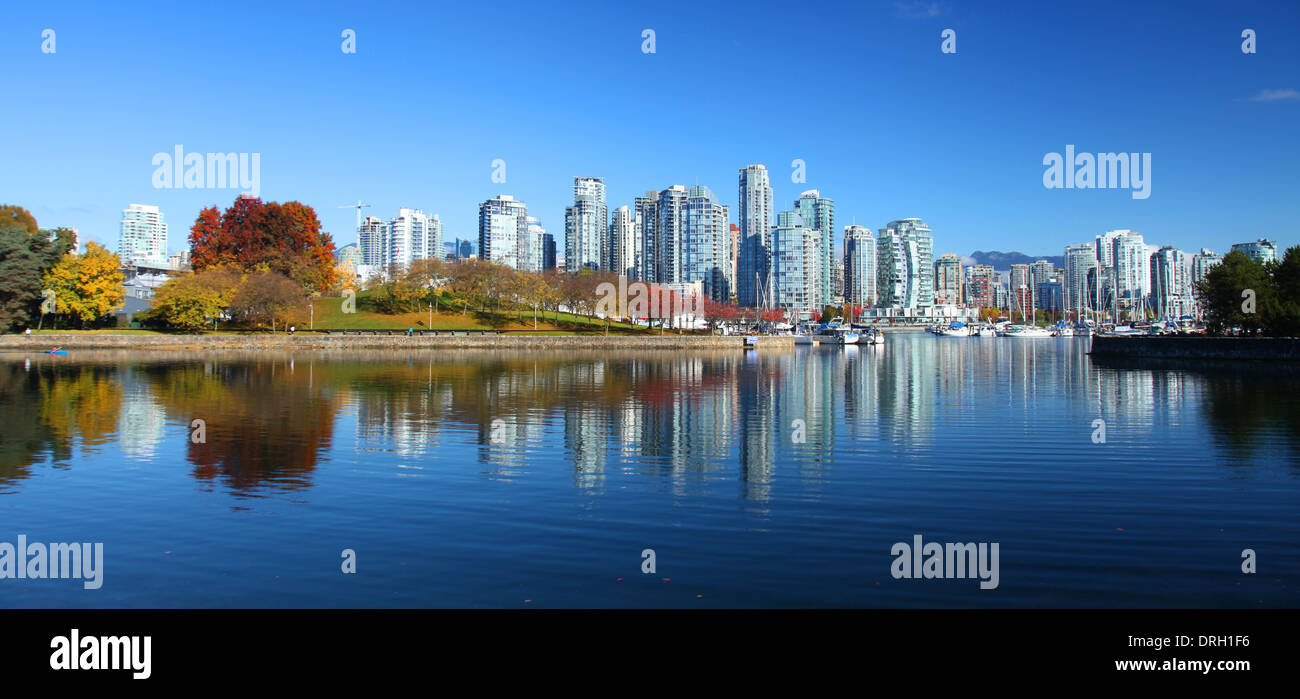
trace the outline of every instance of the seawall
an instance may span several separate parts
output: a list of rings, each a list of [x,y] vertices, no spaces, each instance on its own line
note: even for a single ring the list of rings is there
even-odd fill
[[[568,336],[516,335],[433,335],[408,337],[404,335],[320,335],[300,333],[295,335],[271,334],[152,335],[148,334],[22,335],[0,335],[0,350],[20,350],[41,351],[55,346],[69,350],[88,349],[292,351],[371,349],[395,350],[408,349],[522,349],[550,351],[585,349],[734,349],[739,350],[748,346],[760,349],[794,349],[793,336],[762,336],[750,339],[755,343],[747,345],[745,336],[637,335],[578,335]]]
[[[1260,338],[1161,336],[1120,336],[1116,337],[1098,336],[1092,339],[1091,354],[1101,357],[1238,360],[1275,360],[1300,361],[1300,338]]]

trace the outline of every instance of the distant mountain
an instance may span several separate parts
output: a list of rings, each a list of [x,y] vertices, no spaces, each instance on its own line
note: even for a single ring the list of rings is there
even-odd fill
[[[995,270],[1009,270],[1013,264],[1029,264],[1041,260],[1046,260],[1052,263],[1056,268],[1064,268],[1064,255],[1031,256],[1015,251],[1010,252],[990,251],[976,251],[967,256],[977,264],[991,265]]]

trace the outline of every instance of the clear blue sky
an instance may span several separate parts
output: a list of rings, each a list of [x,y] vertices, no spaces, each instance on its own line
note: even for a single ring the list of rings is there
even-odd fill
[[[336,207],[362,198],[387,219],[402,205],[440,214],[446,237],[476,237],[478,203],[498,193],[515,194],[560,241],[574,175],[604,176],[611,210],[649,189],[706,183],[735,211],[738,168],[764,162],[773,174],[778,212],[811,187],[836,200],[837,229],[855,220],[876,229],[893,219],[919,215],[933,227],[937,253],[996,249],[1048,255],[1114,227],[1139,230],[1149,243],[1220,249],[1263,235],[1294,246],[1300,207],[1300,6],[1295,2],[747,2],[603,2],[434,4],[229,2],[172,4],[19,2],[0,9],[0,64],[10,99],[0,116],[0,202],[27,206],[43,226],[76,226],[85,238],[115,245],[120,211],[132,202],[161,206],[171,227],[170,249],[179,250],[200,207],[233,202],[236,190],[154,190],[152,156],[180,144],[189,152],[260,152],[262,198],[311,204],[339,245],[355,241],[355,211]],[[1048,190],[1042,186],[1043,156],[1070,144],[1085,152],[1152,152],[1151,197],[1134,201],[1127,190]],[[790,162],[798,157],[807,163],[807,184],[792,184]],[[957,54],[939,52],[944,28],[957,31]],[[1258,53],[1242,54],[1242,29],[1257,31]],[[340,51],[344,28],[357,31],[356,55]],[[506,184],[491,182],[491,162],[506,160]],[[641,31],[654,29],[657,53],[643,55]],[[56,54],[40,52],[45,28],[56,31]]]

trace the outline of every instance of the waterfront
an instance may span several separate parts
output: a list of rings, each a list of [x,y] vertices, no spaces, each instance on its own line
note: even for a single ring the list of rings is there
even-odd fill
[[[883,347],[689,351],[432,351],[199,352],[90,350],[63,357],[17,352],[0,353],[0,540],[95,541],[104,543],[104,587],[88,591],[70,581],[0,580],[2,607],[709,607],[902,606],[1295,607],[1300,533],[1300,379],[1292,367],[1093,362],[1084,339],[1005,340],[894,332]],[[928,541],[1001,543],[1000,585],[983,591],[975,580],[901,580],[890,577],[891,546],[920,534]],[[340,574],[341,550],[357,551],[358,574]],[[1241,574],[1241,550],[1258,552],[1258,574]],[[641,574],[641,551],[655,549],[657,573]],[[205,442],[190,441],[192,419],[205,420]],[[1093,443],[1098,418],[1106,421],[1106,442]]]

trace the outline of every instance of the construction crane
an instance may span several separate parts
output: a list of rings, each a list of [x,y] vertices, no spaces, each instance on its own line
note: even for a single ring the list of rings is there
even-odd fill
[[[361,225],[361,209],[364,208],[370,207],[371,205],[358,200],[356,204],[344,205],[336,208],[356,208],[357,222],[356,229],[359,233]]]

